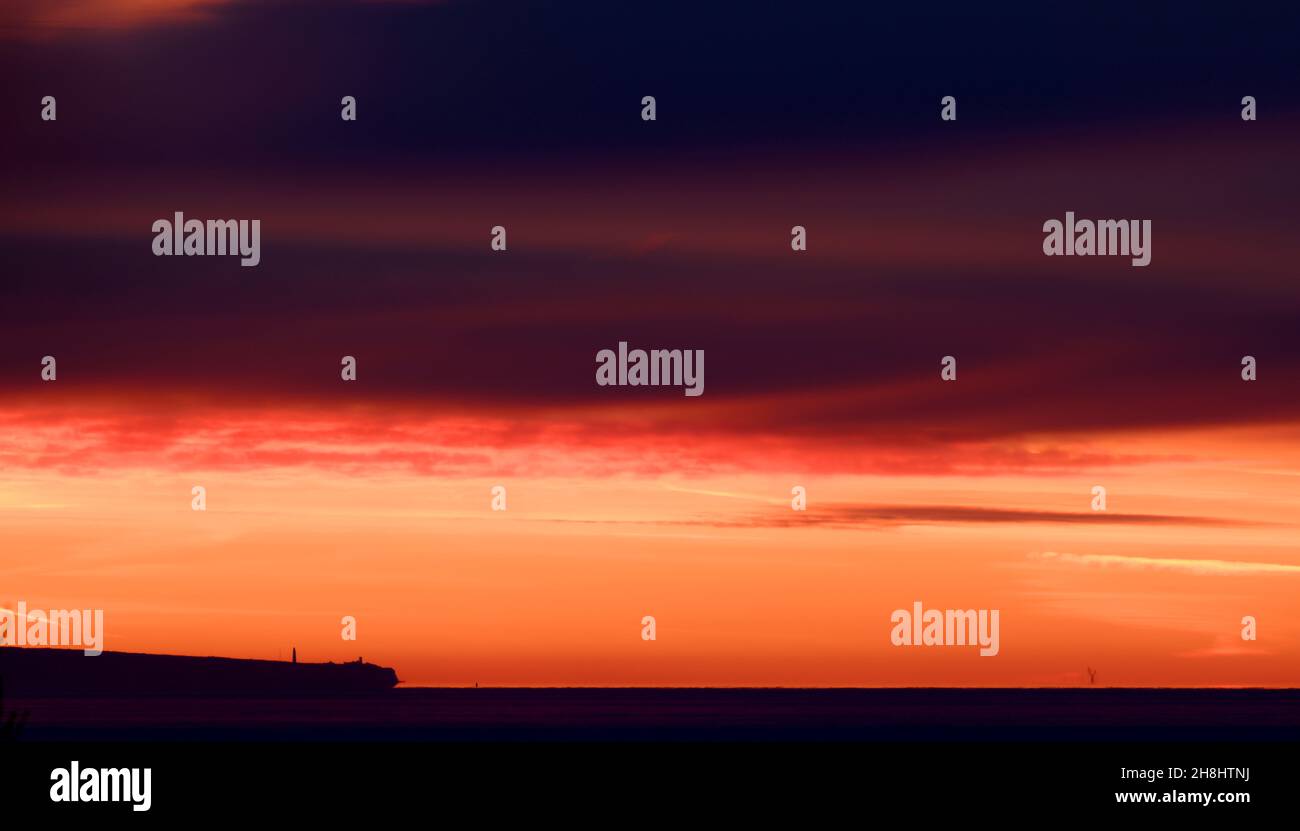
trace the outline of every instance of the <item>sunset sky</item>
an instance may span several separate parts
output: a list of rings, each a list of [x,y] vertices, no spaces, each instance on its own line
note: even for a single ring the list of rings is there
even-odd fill
[[[370,661],[394,667],[405,683],[439,685],[1018,686],[1098,684],[1293,686],[1300,682],[1300,261],[1297,68],[1287,30],[1264,16],[1231,25],[1193,13],[1129,29],[1040,8],[1002,17],[985,10],[938,30],[919,11],[771,12],[630,15],[618,4],[231,2],[9,2],[0,14],[0,480],[0,608],[103,608],[107,650]],[[261,219],[262,264],[242,269],[234,257],[153,257],[151,223],[178,210],[190,217]],[[889,613],[919,600],[928,608],[1001,609],[1001,652],[891,646]],[[1153,220],[1152,265],[1135,269],[1125,257],[1044,258],[1042,224],[1066,215]],[[595,386],[595,353],[618,345],[705,350],[705,392]],[[940,122],[939,99],[958,96],[958,122]],[[358,122],[339,120],[341,96],[357,96]],[[339,380],[341,356],[357,356],[358,381]],[[1240,120],[1241,96],[1259,99],[1259,121]],[[58,121],[40,121],[41,96],[57,96]],[[492,225],[508,228],[508,251],[489,250]],[[809,251],[790,251],[794,224],[807,226]],[[657,96],[658,120],[640,121],[641,96]],[[490,488],[507,487],[508,511],[490,511]],[[58,381],[40,381],[42,356],[58,358]],[[942,356],[957,357],[958,381],[939,380]],[[341,616],[357,617],[357,641],[340,640]],[[1258,359],[1258,381],[1241,381],[1242,356]],[[190,510],[192,486],[207,488],[207,512]],[[790,510],[793,486],[807,488],[808,511]],[[1107,488],[1107,511],[1091,511],[1093,485]],[[1258,641],[1241,640],[1244,615],[1258,619]],[[656,616],[657,641],[641,640],[642,616]]]

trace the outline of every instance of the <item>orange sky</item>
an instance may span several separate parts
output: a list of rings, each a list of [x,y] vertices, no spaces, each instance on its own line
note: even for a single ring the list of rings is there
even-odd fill
[[[1086,682],[1085,666],[1099,669],[1099,682],[1121,685],[1292,685],[1300,680],[1300,623],[1294,613],[1300,566],[1294,544],[1300,480],[1295,426],[1111,435],[1106,448],[1148,461],[1053,473],[973,469],[963,475],[834,473],[790,463],[799,447],[691,444],[641,451],[643,442],[591,449],[555,436],[515,442],[498,423],[388,415],[401,428],[384,438],[364,438],[378,414],[247,412],[191,420],[131,451],[111,412],[18,429],[9,410],[1,448],[0,525],[3,529],[2,602],[38,608],[104,608],[107,649],[279,658],[295,645],[302,660],[365,659],[395,666],[405,682],[458,685],[1066,685]],[[1001,654],[983,659],[971,650],[891,647],[889,613],[918,599],[931,608],[999,608]],[[1098,443],[1082,436],[1051,436],[1013,442],[1031,454],[1044,446],[1087,455]],[[414,473],[409,460],[433,452],[473,463]],[[1240,618],[1249,613],[1259,620],[1259,641],[1240,640]],[[1089,510],[1093,484],[1109,489],[1106,515]],[[508,511],[489,511],[489,488],[507,486]],[[359,619],[356,644],[339,639],[342,615]],[[790,487],[807,487],[809,511],[790,510]],[[189,510],[193,484],[208,488],[208,511]],[[648,472],[660,454],[691,474]],[[640,619],[657,617],[658,640],[642,641]]]
[[[561,5],[540,20],[483,3],[23,0],[0,5],[0,99],[14,118],[1,133],[0,247],[0,607],[104,609],[107,649],[309,660],[368,660],[392,666],[407,683],[462,685],[1079,685],[1173,685],[1300,684],[1300,394],[1296,130],[1282,28],[1253,22],[1239,37],[1205,19],[1156,53],[1142,37],[1113,52],[1114,27],[1041,6],[1033,14],[979,12],[982,37],[929,25],[922,9],[847,5],[823,22],[749,8],[743,38],[731,13],[693,10],[691,28],[654,14],[627,32],[616,8]],[[705,350],[705,394],[594,386],[595,354],[625,339],[636,347]],[[261,221],[263,254],[255,269],[221,257],[154,257],[152,223],[174,213]],[[890,613],[918,601],[928,608],[1000,609],[1000,651],[892,647]],[[1042,256],[1042,226],[1065,216],[1152,219],[1152,260]],[[961,121],[940,121],[938,101],[959,86]],[[659,120],[639,119],[641,95],[659,95]],[[340,381],[340,356],[358,357],[359,381]],[[943,355],[959,358],[959,381],[939,381]],[[491,512],[489,488],[507,486],[508,511]],[[1260,98],[1259,120],[1240,119],[1245,92]],[[58,356],[58,381],[39,380],[43,355]],[[1240,380],[1242,356],[1258,357],[1258,381]],[[488,248],[496,224],[509,228],[508,250]],[[358,98],[358,121],[341,118],[341,95]],[[190,511],[192,486],[207,488],[208,510]],[[808,511],[789,509],[794,485],[808,489]],[[1108,489],[1108,511],[1091,511],[1093,485]],[[357,618],[358,641],[341,640],[341,617]],[[658,640],[641,640],[642,616],[657,617]],[[1258,641],[1240,639],[1245,615],[1258,619]],[[808,250],[791,250],[794,225],[806,227]],[[57,96],[58,118],[43,120],[44,96]],[[1143,95],[1116,95],[1139,73]]]

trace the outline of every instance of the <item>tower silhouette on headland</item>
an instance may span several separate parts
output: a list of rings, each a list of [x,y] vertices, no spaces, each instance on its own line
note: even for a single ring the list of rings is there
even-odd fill
[[[4,672],[6,702],[52,695],[71,696],[163,695],[202,692],[213,694],[238,693],[300,694],[305,693],[376,692],[393,688],[399,682],[393,669],[361,663],[314,663],[297,661],[296,649],[291,650],[291,662],[286,667],[285,661],[107,652],[87,660],[79,650],[48,648],[0,647],[0,666]]]

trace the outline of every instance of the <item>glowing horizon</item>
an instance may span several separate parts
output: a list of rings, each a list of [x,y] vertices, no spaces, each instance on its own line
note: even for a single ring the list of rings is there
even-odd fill
[[[0,196],[0,606],[105,610],[106,650],[314,660],[367,660],[394,667],[405,682],[442,685],[1085,686],[1092,666],[1101,686],[1295,686],[1299,684],[1300,369],[1294,138],[1300,120],[1275,57],[1292,46],[1283,27],[1255,26],[1249,38],[1216,40],[1211,78],[1202,37],[1168,54],[1140,99],[1103,93],[1132,83],[1122,64],[1095,58],[1111,23],[1056,19],[1057,11],[981,12],[1000,47],[936,35],[920,9],[855,7],[801,39],[785,16],[750,8],[754,41],[734,42],[730,16],[695,8],[690,31],[655,16],[607,47],[619,12],[559,7],[545,29],[506,21],[492,3],[74,1],[18,4],[0,14],[5,111],[20,114],[0,138],[10,169]],[[919,600],[936,609],[1000,609],[1001,652],[892,647],[890,613]],[[595,356],[622,343],[707,353],[705,391],[597,386]],[[1043,222],[1067,215],[1150,220],[1150,261],[1043,256]],[[175,216],[259,221],[259,261],[152,255],[152,223]],[[939,99],[955,91],[961,120],[941,121]],[[659,120],[640,120],[641,95],[659,95]],[[1025,84],[1025,48],[1038,68],[1052,85]],[[1258,96],[1260,120],[1242,121],[1238,101]],[[492,486],[507,487],[508,511],[490,510]],[[807,488],[808,511],[790,510],[792,487]],[[358,640],[340,639],[342,616],[356,616]],[[194,485],[206,487],[207,511],[189,510]],[[1258,641],[1241,640],[1243,616],[1258,620]],[[939,379],[944,356],[957,358],[957,381]],[[340,118],[342,96],[356,97],[357,121]],[[357,358],[357,381],[341,380],[342,357]],[[642,616],[657,618],[657,640],[641,640]],[[40,379],[44,356],[57,357],[57,381]],[[494,227],[509,228],[507,250],[489,247]],[[1093,486],[1107,488],[1106,511],[1091,510]],[[57,98],[57,119],[41,120],[43,97]],[[806,228],[807,250],[791,249],[792,227]],[[1257,380],[1241,378],[1245,356],[1258,360]]]

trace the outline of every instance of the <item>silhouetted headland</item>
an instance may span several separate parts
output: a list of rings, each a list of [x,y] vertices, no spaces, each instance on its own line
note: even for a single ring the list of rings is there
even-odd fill
[[[88,658],[78,649],[0,647],[0,672],[5,678],[6,692],[16,698],[61,696],[238,695],[324,695],[383,692],[391,689],[399,682],[394,669],[361,662],[341,663],[295,663],[278,661],[111,652]]]

